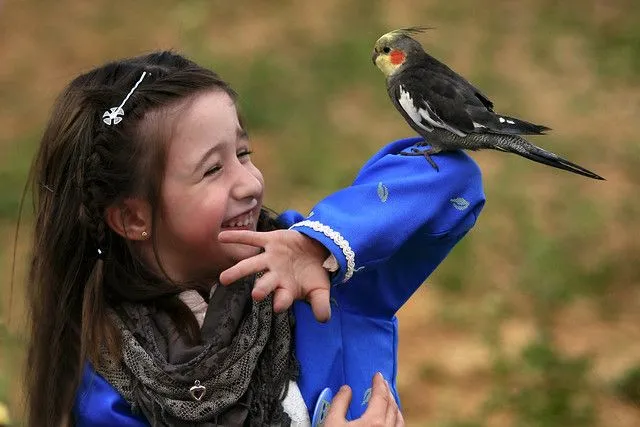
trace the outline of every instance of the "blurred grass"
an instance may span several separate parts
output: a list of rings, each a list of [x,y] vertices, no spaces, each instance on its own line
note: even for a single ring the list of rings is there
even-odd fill
[[[256,149],[255,160],[268,182],[267,203],[277,209],[292,207],[306,212],[324,194],[349,183],[366,158],[391,139],[413,135],[387,99],[382,76],[368,59],[373,41],[388,29],[419,24],[438,27],[419,37],[427,49],[489,94],[497,110],[551,126],[555,131],[534,141],[609,178],[601,184],[496,153],[473,153],[483,170],[488,203],[476,226],[401,313],[399,387],[409,425],[467,426],[640,426],[640,404],[633,393],[633,370],[640,362],[640,245],[639,241],[640,129],[640,3],[632,0],[569,0],[405,1],[296,2],[140,0],[123,6],[105,1],[64,0],[54,3],[27,1],[0,3],[0,223],[0,341],[0,398],[20,412],[19,374],[22,358],[24,251],[20,248],[10,320],[8,294],[14,224],[26,173],[54,97],[75,74],[110,59],[162,48],[175,48],[223,75],[240,93],[240,107]],[[27,244],[28,232],[21,236],[21,248]]]

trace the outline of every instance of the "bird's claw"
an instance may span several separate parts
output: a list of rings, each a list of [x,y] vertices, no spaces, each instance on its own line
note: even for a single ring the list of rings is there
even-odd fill
[[[411,149],[411,153],[401,152],[400,151],[400,155],[407,156],[421,156],[425,158],[434,169],[438,172],[439,172],[439,168],[438,166],[432,158],[431,155],[432,154],[436,153],[430,150],[420,150],[416,148],[412,147]],[[428,144],[423,144],[426,145]]]

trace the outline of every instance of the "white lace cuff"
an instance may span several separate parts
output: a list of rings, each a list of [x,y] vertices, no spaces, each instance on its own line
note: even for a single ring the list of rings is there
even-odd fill
[[[323,234],[332,240],[342,251],[347,263],[347,268],[343,279],[343,283],[349,280],[352,276],[355,270],[355,253],[351,248],[348,241],[338,232],[334,230],[330,227],[317,221],[309,220],[304,220],[294,224],[288,229],[293,229],[297,227],[308,227],[318,232]]]

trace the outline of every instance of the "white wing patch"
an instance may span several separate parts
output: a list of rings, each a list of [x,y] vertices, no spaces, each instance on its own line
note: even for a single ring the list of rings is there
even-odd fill
[[[399,88],[400,94],[399,103],[415,124],[421,128],[428,131],[432,131],[434,127],[445,129],[461,137],[466,137],[465,133],[443,122],[431,108],[427,102],[423,101],[425,108],[416,108],[411,95],[400,84]],[[431,126],[426,126],[427,124]]]
[[[510,124],[514,124],[516,123],[512,120],[503,118],[504,117],[499,117],[499,122],[502,123],[506,122],[506,123]]]
[[[404,89],[402,85],[399,86],[400,96],[398,101],[401,106],[409,116],[413,122],[421,128],[427,131],[432,131],[432,128],[426,127],[422,122],[421,115],[418,109],[416,109],[410,94],[406,91]]]
[[[466,135],[465,133],[447,124],[439,118],[435,112],[431,108],[425,100],[426,111],[425,109],[420,109],[418,110],[421,116],[434,126],[445,129],[461,137],[465,137]]]

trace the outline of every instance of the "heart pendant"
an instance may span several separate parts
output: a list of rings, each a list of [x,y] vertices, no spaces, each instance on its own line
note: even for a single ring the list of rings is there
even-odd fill
[[[201,384],[199,380],[196,380],[193,385],[194,386],[190,387],[189,391],[191,395],[196,401],[200,401],[202,399],[206,392],[206,387],[202,385]]]

